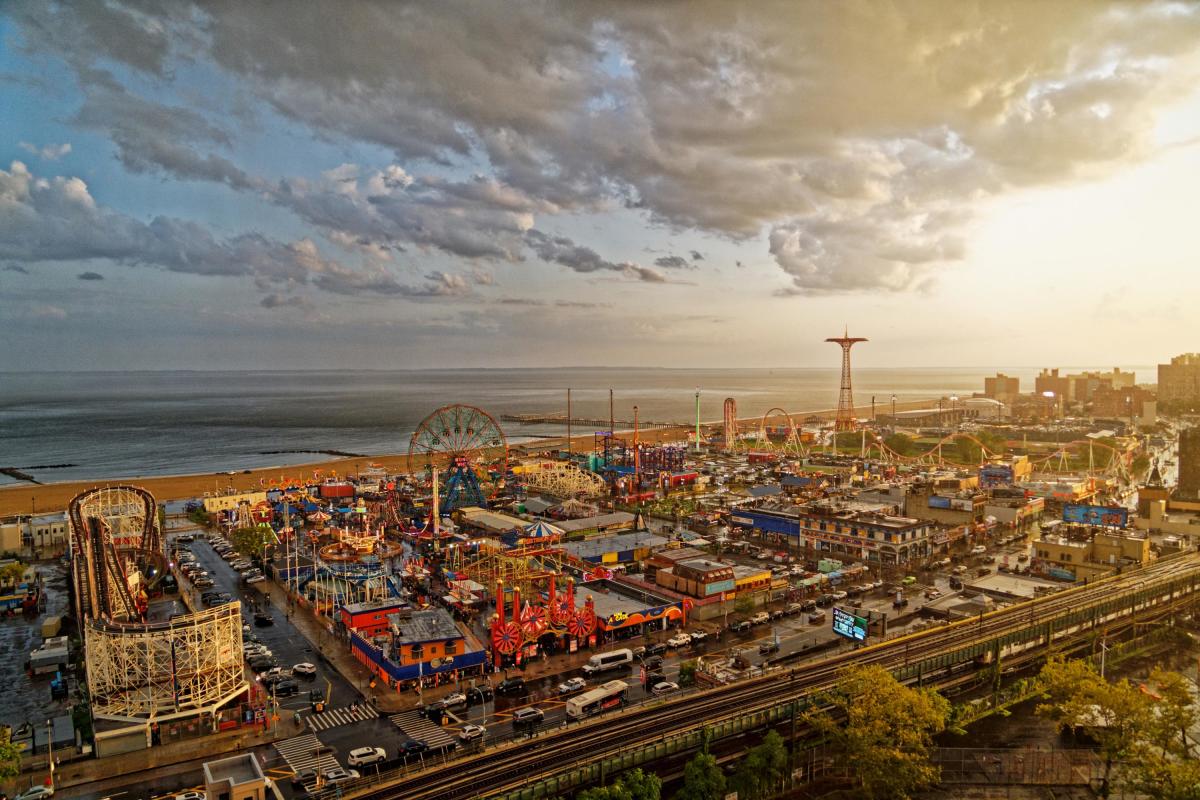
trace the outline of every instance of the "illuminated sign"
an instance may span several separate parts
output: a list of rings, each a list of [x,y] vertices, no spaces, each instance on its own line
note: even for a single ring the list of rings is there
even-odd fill
[[[868,619],[854,614],[835,606],[832,610],[832,624],[834,633],[853,640],[861,642],[865,641],[868,634]]]
[[[1128,510],[1123,508],[1116,508],[1079,504],[1065,504],[1063,508],[1062,519],[1068,522],[1074,522],[1092,525],[1098,525],[1118,527],[1126,527],[1128,523]]]

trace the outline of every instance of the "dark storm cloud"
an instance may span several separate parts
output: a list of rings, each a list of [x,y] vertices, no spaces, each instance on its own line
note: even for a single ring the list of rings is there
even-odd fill
[[[7,264],[3,267],[3,271],[5,271],[28,275],[29,271],[25,268],[19,265],[15,264]]]
[[[693,261],[697,261],[704,260],[704,255],[697,250],[690,251],[690,256]]]
[[[666,269],[691,269],[695,267],[684,257],[675,255],[657,257],[654,262],[656,266]]]
[[[75,123],[108,134],[127,169],[217,182],[262,194],[323,231],[378,250],[410,243],[467,259],[521,260],[524,248],[575,272],[621,274],[646,282],[664,280],[653,268],[608,263],[588,247],[533,238],[536,215],[626,207],[674,230],[698,230],[738,241],[767,236],[769,251],[797,293],[914,290],[965,253],[962,237],[973,207],[1008,190],[1093,177],[1145,157],[1152,149],[1156,111],[1192,91],[1199,76],[1193,53],[1200,36],[1200,6],[1175,3],[955,3],[693,2],[683,15],[671,4],[582,4],[502,3],[202,3],[153,4],[114,1],[88,4],[14,3],[9,8],[28,52],[56,53],[76,70],[85,98]],[[461,171],[486,163],[489,174],[467,181],[382,176],[375,192],[363,181],[346,197],[333,188],[286,181],[269,186],[227,157],[231,134],[218,115],[148,98],[106,71],[114,62],[156,87],[171,83],[176,65],[206,64],[302,129],[332,141],[382,145],[403,165],[450,165]],[[378,277],[339,282],[398,292],[404,284]]]
[[[86,271],[77,275],[77,279],[83,281],[101,281],[105,279],[105,276],[99,273],[92,271]]]

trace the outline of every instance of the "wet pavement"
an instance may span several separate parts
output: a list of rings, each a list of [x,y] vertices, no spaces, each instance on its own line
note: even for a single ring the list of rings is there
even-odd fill
[[[50,695],[50,682],[54,674],[31,676],[28,670],[29,653],[43,643],[41,630],[42,622],[50,616],[66,614],[68,605],[66,567],[60,562],[44,562],[36,566],[43,581],[45,613],[18,615],[14,617],[0,617],[0,651],[6,655],[0,662],[0,684],[6,687],[5,702],[0,705],[0,724],[12,725],[14,729],[27,722],[31,724],[44,724],[46,720],[69,712],[70,704],[68,700],[53,700]],[[76,687],[75,679],[72,674],[68,680],[72,693]],[[65,629],[59,635],[74,633]]]

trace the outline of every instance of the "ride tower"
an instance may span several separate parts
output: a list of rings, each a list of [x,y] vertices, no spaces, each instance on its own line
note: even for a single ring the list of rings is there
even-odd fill
[[[852,391],[850,356],[851,347],[857,343],[869,340],[861,337],[848,337],[848,326],[844,331],[843,337],[834,337],[828,338],[824,341],[840,344],[843,352],[841,378],[838,404],[835,422],[835,432],[851,431],[855,430],[856,424]]]

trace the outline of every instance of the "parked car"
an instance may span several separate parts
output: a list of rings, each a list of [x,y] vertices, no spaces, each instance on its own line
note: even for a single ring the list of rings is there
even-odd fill
[[[986,546],[982,545],[978,545],[973,547],[970,551],[972,555],[980,555],[985,554],[987,550]]]
[[[655,683],[651,690],[653,695],[659,696],[678,691],[679,687],[677,683],[666,681]]]
[[[690,638],[693,644],[699,643],[705,641],[708,637],[708,633],[702,630],[699,630],[690,632]]]
[[[666,644],[662,643],[657,643],[646,646],[643,656],[648,657],[658,655],[665,655],[668,649]]]
[[[768,612],[762,611],[764,612],[758,612],[751,616],[749,621],[753,625],[757,625],[764,624],[770,621],[770,616]]]
[[[479,725],[469,724],[464,726],[458,737],[465,742],[481,739],[486,735],[486,727]]]
[[[667,643],[670,647],[679,648],[690,646],[692,640],[689,634],[681,632],[668,639]]]
[[[821,624],[825,622],[826,614],[824,610],[818,610],[811,612],[808,616],[808,620],[809,624]]]
[[[256,626],[263,627],[271,626],[274,624],[272,616],[265,612],[256,612],[254,615],[254,620]]]
[[[491,686],[484,685],[469,688],[466,692],[468,700],[468,705],[481,705],[493,699],[495,693]]]
[[[276,697],[288,697],[293,696],[299,693],[299,686],[294,680],[283,680],[274,685],[273,692]]]
[[[768,641],[761,643],[758,648],[760,655],[766,655],[779,652],[780,648],[780,644],[773,639]]]
[[[663,658],[660,656],[651,656],[651,657],[644,659],[642,663],[644,668],[648,671],[658,670],[663,665]]]
[[[375,764],[386,760],[386,752],[383,748],[370,746],[366,747],[360,747],[350,751],[347,758],[347,765],[354,767]]]
[[[775,621],[782,619],[785,615],[785,609],[776,609],[769,612],[770,614],[770,620]]]
[[[746,620],[742,620],[732,623],[729,629],[737,633],[743,633],[751,630],[752,624]]]
[[[442,698],[441,703],[442,707],[449,708],[467,704],[467,698],[465,694],[460,692],[454,692]]]
[[[503,679],[496,687],[495,692],[500,695],[517,694],[524,692],[525,688],[525,683],[524,678],[518,676]]]
[[[428,744],[421,740],[408,740],[401,746],[400,753],[401,757],[406,758],[424,753],[429,749]]]
[[[292,667],[292,673],[295,675],[305,677],[315,677],[317,670],[314,664],[307,662],[302,662]]]
[[[29,788],[17,795],[14,800],[41,800],[54,796],[54,788],[50,786],[38,785]]]
[[[566,694],[583,689],[586,685],[586,681],[581,677],[573,677],[558,685],[557,690],[559,694]]]

